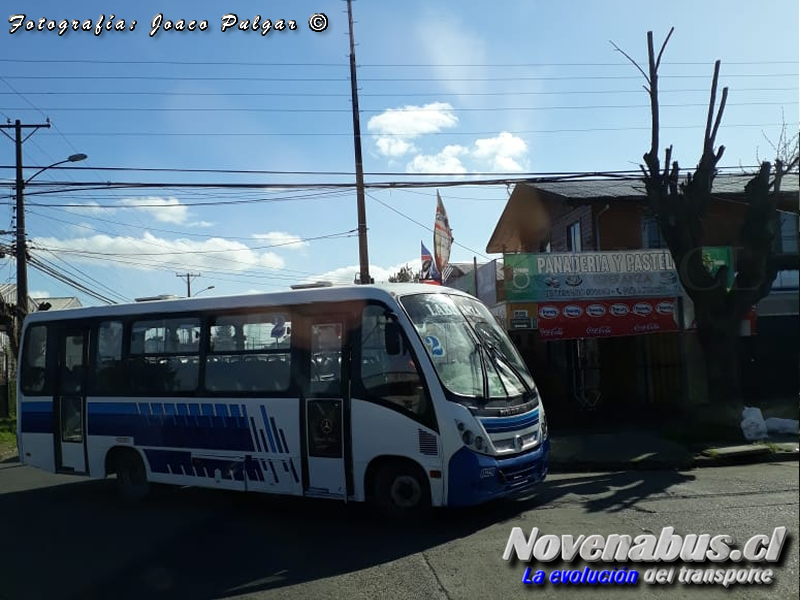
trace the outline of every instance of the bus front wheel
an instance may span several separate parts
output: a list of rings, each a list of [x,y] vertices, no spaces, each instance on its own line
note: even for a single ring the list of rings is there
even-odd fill
[[[376,479],[375,499],[379,509],[390,518],[399,518],[420,517],[427,513],[431,505],[429,485],[421,470],[401,463],[390,463],[381,468]]]
[[[128,501],[139,501],[143,499],[147,496],[149,489],[149,483],[147,479],[147,474],[145,466],[140,456],[136,452],[128,451],[121,454],[117,459],[116,465],[117,481],[117,490],[122,499]]]

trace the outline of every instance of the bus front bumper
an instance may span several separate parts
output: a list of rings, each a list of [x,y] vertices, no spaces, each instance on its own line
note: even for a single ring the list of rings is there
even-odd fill
[[[449,465],[448,505],[453,507],[477,505],[491,500],[513,496],[527,491],[545,479],[548,471],[550,448],[549,437],[535,449],[527,453],[508,458],[500,458],[479,454],[466,447],[462,448],[451,457]]]

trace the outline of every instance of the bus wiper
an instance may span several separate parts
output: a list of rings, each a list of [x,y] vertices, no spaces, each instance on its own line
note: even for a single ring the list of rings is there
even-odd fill
[[[527,384],[526,380],[515,366],[511,362],[497,347],[493,342],[482,341],[481,344],[493,356],[508,367],[522,384],[524,386],[526,395],[532,394],[533,389]]]

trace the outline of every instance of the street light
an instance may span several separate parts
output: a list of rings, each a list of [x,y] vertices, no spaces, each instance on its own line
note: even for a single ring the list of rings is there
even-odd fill
[[[195,297],[201,293],[202,293],[209,290],[215,289],[215,287],[216,286],[212,285],[199,291],[195,293]]]
[[[17,144],[16,169],[16,218],[17,222],[16,233],[17,288],[17,310],[23,317],[28,311],[27,253],[25,231],[24,188],[30,181],[41,173],[56,166],[69,162],[78,162],[86,159],[87,155],[81,153],[72,155],[66,159],[52,164],[39,170],[26,180],[23,179],[22,155],[21,144]]]

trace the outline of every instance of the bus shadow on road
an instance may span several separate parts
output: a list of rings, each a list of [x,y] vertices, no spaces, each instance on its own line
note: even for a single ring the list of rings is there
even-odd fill
[[[472,508],[435,511],[430,518],[417,522],[386,522],[362,505],[191,488],[155,488],[148,500],[132,506],[116,499],[109,481],[74,482],[11,493],[0,493],[0,509],[6,515],[21,515],[7,520],[4,532],[14,548],[0,564],[0,579],[4,581],[4,593],[15,599],[50,597],[91,599],[159,598],[205,600],[268,592],[380,566],[473,534],[487,527],[520,518],[525,512],[547,507],[576,494],[588,512],[620,510],[691,477],[677,473],[650,473],[639,472],[558,478],[544,482],[531,498],[498,502]]]

